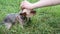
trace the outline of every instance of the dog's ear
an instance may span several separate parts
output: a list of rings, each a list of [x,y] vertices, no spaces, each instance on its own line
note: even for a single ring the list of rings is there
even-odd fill
[[[35,10],[31,10],[30,14],[31,13],[32,14],[36,14],[36,11]]]
[[[20,15],[25,16],[27,15],[25,11],[24,13],[20,13]]]

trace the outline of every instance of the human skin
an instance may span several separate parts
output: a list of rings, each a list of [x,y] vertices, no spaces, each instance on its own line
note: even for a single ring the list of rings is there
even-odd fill
[[[42,0],[35,3],[31,3],[25,0],[25,2],[24,0],[21,4],[22,8],[32,9],[37,8],[45,7],[50,6],[59,5],[60,4],[60,0]]]

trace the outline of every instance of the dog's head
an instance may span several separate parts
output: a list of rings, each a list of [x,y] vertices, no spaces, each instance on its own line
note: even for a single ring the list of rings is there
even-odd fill
[[[32,9],[31,10],[29,9],[23,9],[21,13],[19,14],[26,17],[31,17],[35,15],[36,13],[36,11]]]

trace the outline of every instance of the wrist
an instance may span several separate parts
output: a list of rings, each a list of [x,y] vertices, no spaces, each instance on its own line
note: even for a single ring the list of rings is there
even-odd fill
[[[37,8],[36,7],[36,5],[34,4],[33,3],[31,9]]]
[[[37,2],[33,4],[32,5],[32,9],[37,8],[41,6],[40,4],[41,4],[40,0],[39,2]]]

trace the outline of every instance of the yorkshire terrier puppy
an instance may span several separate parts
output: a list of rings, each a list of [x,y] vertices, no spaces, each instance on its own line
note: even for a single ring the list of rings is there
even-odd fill
[[[30,20],[30,17],[36,13],[34,10],[22,9],[24,10],[20,11],[20,13],[15,13],[7,14],[3,21],[3,22],[7,29],[10,29],[12,25],[18,22],[19,22],[22,28],[23,28],[23,26],[25,23],[26,22]]]

